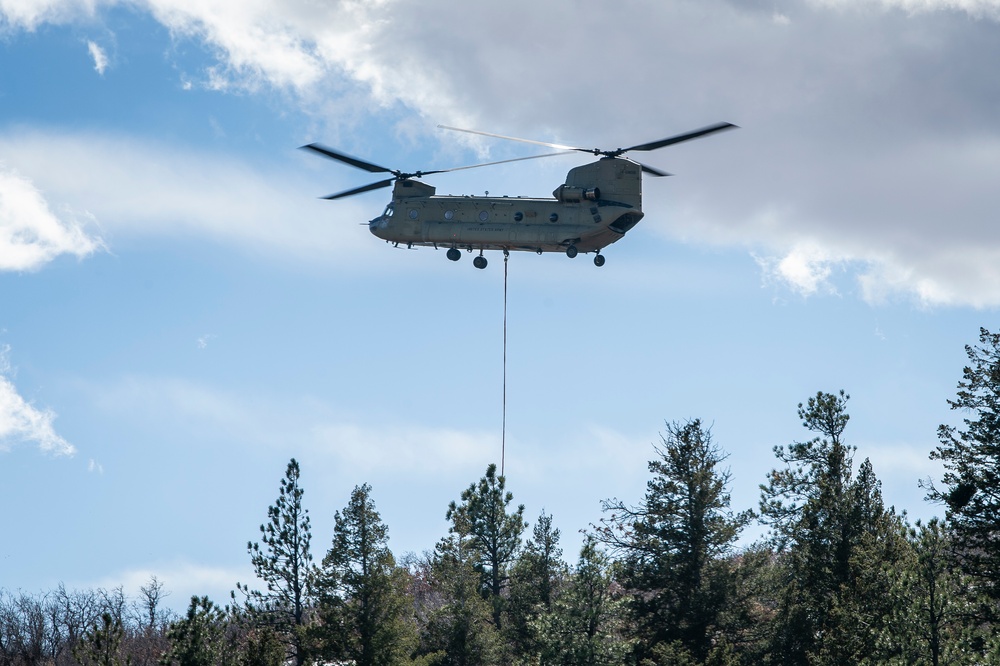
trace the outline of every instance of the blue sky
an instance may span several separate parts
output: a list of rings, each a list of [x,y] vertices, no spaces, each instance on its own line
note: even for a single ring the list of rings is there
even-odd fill
[[[1000,294],[998,81],[991,71],[1000,54],[1000,2],[915,0],[798,2],[532,3],[366,2],[362,3],[0,0],[0,500],[0,589],[121,586],[131,593],[155,574],[180,608],[192,593],[224,601],[237,582],[250,580],[246,542],[256,537],[289,458],[299,459],[319,556],[328,548],[334,516],[358,484],[369,482],[397,555],[429,549],[446,531],[445,510],[500,455],[503,273],[499,255],[481,272],[431,249],[393,250],[360,226],[385,207],[386,190],[329,203],[317,197],[366,183],[369,175],[296,149],[315,140],[391,168],[426,170],[532,155],[534,148],[438,130],[438,123],[589,147],[634,145],[724,120],[742,129],[651,153],[644,160],[677,176],[644,181],[644,221],[605,253],[607,266],[557,255],[511,254],[509,269],[506,471],[510,488],[532,522],[543,509],[552,514],[570,560],[605,498],[640,499],[663,422],[701,417],[730,457],[734,509],[756,508],[759,485],[776,462],[771,447],[809,437],[796,420],[796,405],[819,390],[851,393],[848,438],[873,464],[888,502],[915,518],[936,515],[916,481],[941,472],[928,458],[938,425],[961,417],[946,408],[980,325],[995,330]],[[575,155],[431,176],[440,193],[547,196],[585,156]]]

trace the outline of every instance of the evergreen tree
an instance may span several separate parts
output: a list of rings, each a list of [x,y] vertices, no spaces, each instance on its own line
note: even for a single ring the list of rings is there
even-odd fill
[[[207,597],[193,596],[185,616],[172,624],[167,635],[171,646],[160,662],[165,666],[230,666],[234,664],[233,653],[226,640],[227,619],[225,613]]]
[[[533,529],[532,538],[528,540],[511,570],[510,579],[510,593],[507,602],[507,614],[509,618],[506,631],[513,648],[515,657],[524,657],[538,653],[539,647],[535,630],[536,621],[540,614],[551,611],[552,605],[567,574],[566,566],[562,559],[562,550],[559,546],[560,530],[552,525],[552,516],[542,511]]]
[[[474,539],[466,530],[465,523],[459,523],[450,528],[450,534],[436,545],[431,567],[433,593],[440,601],[428,614],[421,639],[421,652],[438,666],[489,666],[502,663],[500,637],[491,618],[491,607],[482,595],[481,573],[477,570],[481,555],[474,545]]]
[[[114,619],[110,613],[104,612],[101,617],[101,622],[92,626],[85,634],[81,643],[77,645],[73,651],[74,657],[84,666],[130,666],[132,662],[130,658],[121,656],[122,640],[124,636],[124,629],[120,620]]]
[[[764,522],[772,526],[772,540],[782,556],[786,577],[771,652],[772,663],[793,664],[817,663],[830,664],[857,663],[872,655],[888,612],[890,577],[883,569],[884,563],[895,562],[900,557],[899,522],[892,511],[884,509],[879,484],[867,459],[860,468],[857,479],[853,478],[853,447],[844,444],[842,436],[849,418],[845,407],[849,398],[842,390],[839,395],[819,393],[797,409],[804,427],[819,435],[810,441],[775,447],[775,454],[787,467],[770,473],[768,486],[762,485],[761,511]]]
[[[625,662],[630,646],[624,636],[624,611],[620,588],[613,579],[611,561],[592,536],[588,534],[582,547],[578,562],[567,582],[565,591],[534,620],[539,646],[538,663],[545,666],[616,666]]]
[[[283,666],[285,662],[286,650],[281,638],[272,627],[266,626],[244,628],[242,635],[243,640],[239,649],[237,666]]]
[[[904,529],[909,549],[892,569],[896,579],[892,588],[892,615],[882,639],[881,659],[870,663],[928,666],[985,663],[985,642],[979,634],[980,628],[969,622],[972,606],[966,599],[968,592],[967,580],[958,568],[954,567],[951,538],[945,527],[936,517],[924,524],[917,520],[916,525]]]
[[[405,595],[406,573],[396,567],[394,558],[388,547],[388,529],[381,519],[370,496],[371,486],[365,484],[355,488],[344,512],[336,512],[333,543],[323,562],[320,581],[321,592],[319,613],[324,626],[318,631],[322,635],[324,657],[336,661],[347,661],[360,666],[387,666],[401,661],[412,646],[412,628],[405,616],[408,609],[408,601]]]
[[[274,505],[268,507],[268,521],[260,526],[261,543],[248,542],[248,550],[256,576],[266,584],[266,591],[251,590],[248,585],[237,584],[237,588],[245,594],[245,608],[249,615],[258,625],[271,627],[285,639],[289,654],[297,666],[302,666],[307,658],[306,627],[310,619],[308,613],[316,601],[312,586],[312,557],[310,551],[311,534],[308,513],[302,506],[303,490],[299,484],[300,468],[294,457],[287,466],[285,477],[281,480],[279,496]]]
[[[623,582],[632,594],[630,604],[636,626],[638,659],[653,658],[668,645],[677,645],[699,662],[705,660],[719,643],[720,616],[731,600],[732,578],[723,559],[731,550],[742,528],[751,517],[749,513],[735,515],[729,510],[728,471],[717,469],[726,457],[713,442],[710,432],[696,419],[683,424],[667,423],[667,436],[661,436],[662,446],[655,447],[658,458],[648,462],[653,477],[648,481],[644,501],[637,507],[630,507],[616,499],[603,502],[603,510],[610,513],[598,531],[598,537],[622,555]]]
[[[953,533],[961,567],[987,595],[993,602],[984,608],[984,615],[994,620],[1000,619],[1000,500],[996,489],[1000,487],[1000,335],[981,328],[978,346],[965,346],[970,365],[964,368],[956,399],[948,401],[949,407],[969,412],[970,416],[963,420],[963,429],[941,424],[938,430],[939,444],[930,458],[941,460],[945,469],[942,490],[930,485],[928,499],[946,504],[946,518]]]
[[[466,534],[471,541],[471,546],[477,554],[476,569],[480,574],[482,594],[491,602],[493,622],[498,631],[502,629],[503,596],[508,580],[508,569],[515,557],[521,542],[521,535],[527,526],[523,518],[524,506],[520,505],[514,512],[508,513],[507,508],[513,499],[513,494],[505,490],[505,477],[496,475],[496,464],[489,464],[485,476],[477,483],[472,484],[461,495],[461,505],[451,502],[446,517],[452,521],[451,531]]]

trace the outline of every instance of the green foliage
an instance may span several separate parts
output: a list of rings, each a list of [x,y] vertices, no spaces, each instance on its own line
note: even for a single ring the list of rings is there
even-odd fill
[[[623,663],[631,647],[624,635],[624,610],[621,589],[613,580],[611,559],[599,548],[595,539],[588,535],[582,548],[578,562],[564,592],[534,620],[538,646],[538,663],[547,666],[609,666]]]
[[[101,615],[101,622],[92,626],[84,635],[82,641],[73,649],[74,656],[82,666],[128,666],[132,663],[131,658],[121,656],[121,649],[124,632],[121,621],[117,619],[113,619],[111,613],[105,612]]]
[[[226,638],[228,621],[224,612],[207,597],[192,596],[191,600],[185,617],[172,623],[167,635],[171,647],[159,662],[165,666],[234,666],[233,650]]]
[[[260,526],[261,543],[248,542],[247,546],[256,577],[265,583],[266,591],[260,591],[238,583],[237,588],[245,594],[245,610],[256,626],[270,626],[283,637],[297,666],[304,664],[308,650],[306,627],[310,620],[307,613],[316,601],[312,585],[312,557],[310,551],[311,532],[308,511],[302,507],[303,490],[299,484],[300,469],[296,460],[292,458],[280,483],[279,498],[268,509],[268,521]]]
[[[731,601],[733,578],[722,558],[729,553],[742,528],[752,518],[750,513],[734,514],[729,510],[728,471],[717,469],[727,456],[713,443],[710,432],[696,419],[683,424],[667,423],[667,436],[661,436],[662,446],[655,448],[658,457],[649,463],[650,478],[643,502],[637,507],[630,507],[616,499],[603,502],[603,509],[611,515],[603,520],[597,536],[622,556],[623,583],[631,593],[630,607],[636,626],[638,658],[650,658],[655,645],[676,643],[698,660],[704,660],[709,654],[720,630],[720,616]]]
[[[437,544],[431,566],[433,592],[441,601],[428,615],[421,636],[421,653],[425,655],[437,654],[433,662],[442,666],[489,666],[502,663],[501,657],[502,651],[499,633],[492,621],[492,607],[481,595],[481,575],[477,568],[481,555],[474,545],[474,540],[464,529],[465,523],[458,523],[450,530],[450,534]]]
[[[969,581],[954,564],[952,537],[940,521],[935,518],[923,524],[919,521],[913,526],[902,529],[908,549],[897,561],[885,564],[884,568],[894,579],[891,588],[891,620],[884,626],[877,658],[870,660],[871,664],[934,666],[941,664],[960,664],[993,663],[984,653],[987,649],[981,627],[968,621],[973,617],[974,604],[969,603],[970,592]]]
[[[461,495],[461,505],[451,502],[446,516],[452,523],[451,531],[464,533],[471,541],[470,545],[476,554],[475,567],[481,577],[481,592],[491,602],[493,622],[496,628],[501,629],[504,600],[503,596],[508,580],[508,569],[520,546],[522,534],[527,525],[523,518],[524,506],[520,504],[514,512],[508,514],[508,507],[514,496],[505,489],[505,477],[496,475],[496,464],[489,464],[485,476],[477,483],[472,484]]]
[[[510,591],[506,607],[508,621],[505,627],[505,635],[513,650],[515,657],[523,658],[537,653],[540,649],[536,628],[536,621],[541,614],[551,610],[554,601],[558,596],[568,574],[566,565],[562,559],[562,550],[559,546],[560,530],[553,526],[552,516],[542,511],[533,529],[532,537],[525,545],[511,571],[510,578]]]
[[[270,627],[264,626],[251,628],[245,632],[244,642],[240,647],[238,659],[238,666],[283,666],[286,654],[285,646],[279,635]]]
[[[782,559],[785,576],[770,656],[772,663],[794,664],[805,663],[829,664],[858,663],[874,654],[879,636],[889,614],[889,591],[893,579],[883,569],[883,563],[897,561],[903,549],[897,517],[882,504],[880,486],[867,459],[861,466],[856,480],[853,476],[853,448],[844,444],[841,437],[850,417],[845,410],[849,397],[842,390],[839,395],[819,393],[797,409],[803,426],[819,435],[810,441],[775,447],[775,454],[787,467],[771,472],[768,485],[762,485],[761,515],[772,528],[772,539],[779,551],[788,551]]]
[[[511,510],[512,496],[493,465],[448,508],[449,531],[430,554],[406,555],[398,567],[388,545],[388,534],[366,484],[356,487],[347,506],[334,514],[334,536],[320,568],[312,567],[309,514],[303,509],[298,464],[291,460],[257,544],[247,544],[262,592],[238,583],[246,602],[223,610],[204,597],[193,597],[186,615],[171,622],[157,607],[165,594],[155,577],[137,604],[129,604],[122,590],[69,594],[63,588],[37,599],[0,590],[0,666],[78,662],[83,666],[149,665],[157,657],[164,666],[276,666],[330,663],[364,666],[544,666],[618,664],[633,666],[859,665],[928,666],[1000,663],[1000,533],[1000,337],[982,330],[980,347],[967,347],[970,362],[951,407],[969,411],[962,428],[941,426],[935,457],[946,466],[941,490],[929,485],[929,497],[947,506],[947,519],[907,526],[882,499],[880,484],[868,459],[855,466],[855,448],[844,442],[849,395],[818,393],[798,408],[798,416],[813,438],[773,449],[779,462],[761,487],[760,510],[769,538],[741,551],[733,545],[753,513],[731,511],[725,457],[699,420],[669,424],[656,449],[643,499],[636,507],[614,499],[601,503],[606,515],[593,535],[588,535],[574,567],[565,565],[552,517],[542,512],[522,549],[523,505]]]
[[[361,666],[387,666],[402,662],[413,647],[414,630],[407,617],[410,608],[406,597],[407,573],[397,567],[388,545],[388,532],[370,496],[371,487],[365,484],[354,489],[349,503],[343,512],[336,512],[333,543],[324,560],[319,579],[320,593],[319,615],[323,625],[316,629],[323,657],[335,661],[348,661]]]
[[[955,536],[960,556],[958,561],[963,570],[977,581],[977,585],[993,602],[983,607],[984,617],[994,620],[1000,619],[1000,550],[996,545],[1000,537],[1000,495],[996,492],[1000,484],[1000,335],[981,328],[978,346],[965,346],[969,364],[964,369],[955,401],[948,400],[950,408],[967,412],[971,415],[963,420],[963,429],[941,424],[938,430],[939,443],[930,458],[941,460],[945,469],[942,490],[930,485],[928,499],[945,504],[947,508],[946,517]]]

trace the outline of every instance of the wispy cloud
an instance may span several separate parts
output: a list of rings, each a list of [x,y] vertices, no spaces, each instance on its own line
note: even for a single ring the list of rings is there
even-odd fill
[[[166,596],[163,600],[164,606],[182,614],[192,596],[208,596],[221,606],[229,602],[229,592],[234,589],[236,581],[254,583],[252,572],[246,567],[226,567],[186,561],[171,561],[134,567],[105,577],[95,581],[82,581],[76,584],[85,589],[114,589],[120,587],[128,597],[137,598],[142,587],[149,584],[154,576],[163,586],[163,592]]]
[[[313,446],[335,457],[345,465],[367,472],[373,470],[396,472],[438,472],[474,467],[500,449],[499,437],[496,433],[472,432],[454,429],[419,426],[366,426],[348,423],[326,423],[313,427]]]
[[[778,283],[804,296],[811,296],[820,292],[835,294],[836,290],[830,281],[833,268],[838,262],[818,246],[800,245],[791,249],[784,256],[766,257],[754,254],[754,258],[762,272],[765,283]]]
[[[42,452],[58,455],[72,456],[76,448],[56,433],[53,424],[56,417],[55,413],[49,410],[40,410],[25,400],[18,392],[10,378],[11,371],[8,360],[9,346],[1,346],[0,351],[0,451],[9,451],[13,445],[23,443],[35,444]]]
[[[87,46],[90,54],[94,61],[94,67],[98,74],[103,76],[109,64],[108,58],[105,52],[98,44],[93,41],[88,41]]]
[[[282,168],[269,172],[250,168],[242,161],[212,153],[184,149],[133,136],[43,131],[20,127],[0,133],[0,155],[48,192],[76,208],[89,210],[107,232],[117,237],[128,235],[191,236],[235,244],[276,259],[287,258],[321,261],[326,265],[355,266],[364,263],[371,252],[381,251],[365,230],[330,223],[331,206],[317,197],[331,187],[328,181],[310,183]],[[34,266],[59,251],[83,253],[98,248],[98,242],[86,236],[79,225],[56,219],[28,179],[8,174],[0,192],[11,191],[18,207],[5,215],[20,226],[8,232],[13,248],[5,252],[11,257],[4,263],[5,250],[0,235],[0,265]],[[372,216],[363,200],[336,207],[337,216],[364,222]],[[46,229],[37,242],[25,243],[23,227]],[[6,197],[0,197],[0,206],[5,206]]]
[[[36,270],[63,253],[84,257],[102,248],[102,240],[87,234],[83,226],[72,214],[66,213],[61,217],[54,214],[43,196],[30,180],[0,164],[0,270],[15,271]]]

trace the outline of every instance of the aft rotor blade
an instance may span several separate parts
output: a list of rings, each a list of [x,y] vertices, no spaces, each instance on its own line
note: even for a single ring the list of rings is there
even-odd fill
[[[721,131],[737,128],[739,126],[726,122],[712,125],[696,130],[677,135],[656,141],[633,146],[625,149],[621,149],[621,153],[632,151],[648,151],[706,136]]]
[[[553,143],[514,137],[474,130],[460,128],[443,125],[438,125],[439,128],[490,137],[544,146],[558,149],[564,151],[572,151],[593,152],[590,150],[576,147]]]
[[[386,187],[395,182],[396,178],[391,178],[385,180],[373,183],[334,194],[323,197],[322,198],[326,200],[333,200],[350,196]]]
[[[388,168],[368,162],[334,150],[317,143],[313,143],[300,147],[303,149],[312,151],[322,156],[342,162],[363,170],[373,173],[394,173],[394,171]]]
[[[660,170],[643,163],[638,163],[642,171],[651,175],[663,177],[672,176],[673,174],[666,172]]]

